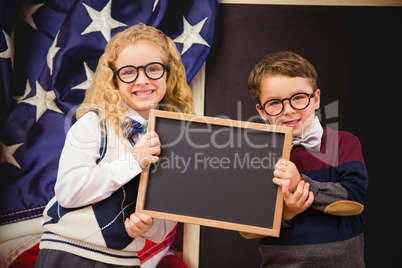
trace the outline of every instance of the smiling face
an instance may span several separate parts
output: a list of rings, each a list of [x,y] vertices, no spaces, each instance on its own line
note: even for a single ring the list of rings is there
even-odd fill
[[[165,73],[160,79],[154,80],[147,77],[144,72],[144,69],[140,69],[137,79],[130,83],[123,83],[116,75],[115,79],[121,95],[127,105],[138,112],[144,119],[148,119],[149,111],[153,105],[158,104],[163,98],[166,92],[166,80],[167,74]],[[122,50],[115,63],[117,69],[127,65],[138,66],[144,66],[152,62],[157,62],[164,63],[162,59],[163,54],[160,47],[154,42],[147,40],[139,40]]]
[[[315,110],[319,109],[320,101],[320,90],[317,89],[313,98],[311,98],[309,106],[302,110],[297,110],[291,107],[288,101],[284,101],[284,109],[279,115],[273,116],[267,115],[264,111],[259,108],[259,104],[256,105],[257,110],[262,118],[270,122],[269,124],[292,127],[293,129],[293,136],[300,136],[310,125],[313,121],[315,116]],[[289,77],[281,75],[276,75],[272,76],[266,76],[261,79],[261,91],[260,100],[263,105],[267,100],[276,99],[281,100],[285,98],[288,98],[297,93],[306,93],[311,94],[313,93],[313,89],[307,78],[299,77]]]

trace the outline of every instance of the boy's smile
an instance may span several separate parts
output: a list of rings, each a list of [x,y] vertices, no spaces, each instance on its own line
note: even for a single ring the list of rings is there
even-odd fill
[[[305,109],[301,110],[295,109],[290,105],[289,100],[282,101],[284,106],[282,112],[276,116],[272,116],[265,113],[265,111],[260,109],[260,105],[256,104],[256,108],[262,118],[270,122],[270,124],[292,127],[294,136],[298,136],[310,126],[314,119],[315,115],[315,110],[319,109],[320,99],[320,90],[317,89],[314,93],[314,97],[312,97],[309,104]],[[262,104],[269,100],[275,99],[282,100],[290,97],[297,93],[304,93],[313,94],[313,89],[307,78],[299,77],[289,77],[281,75],[276,75],[272,76],[266,76],[261,79],[261,90],[260,101]]]
[[[285,125],[289,127],[298,127],[296,126],[300,123],[300,119],[295,119],[297,120],[293,120],[284,122]]]

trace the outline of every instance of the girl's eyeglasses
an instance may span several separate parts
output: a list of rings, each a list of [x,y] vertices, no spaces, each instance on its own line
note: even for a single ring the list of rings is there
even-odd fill
[[[130,83],[134,81],[138,78],[140,68],[141,69],[143,69],[145,74],[149,79],[156,80],[160,79],[164,74],[165,70],[169,70],[169,66],[158,62],[153,62],[151,63],[150,63],[145,66],[135,66],[127,65],[120,68],[116,71],[114,72],[114,76],[118,76],[121,81],[125,83]]]

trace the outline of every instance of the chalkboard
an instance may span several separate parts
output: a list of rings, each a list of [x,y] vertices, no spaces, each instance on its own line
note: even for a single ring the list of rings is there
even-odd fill
[[[274,164],[282,157],[289,160],[292,133],[290,128],[212,117],[208,117],[162,111],[152,110],[149,120],[148,130],[155,130],[158,134],[162,144],[160,157],[157,163],[151,165],[142,172],[136,209],[156,218],[176,221],[245,232],[278,237],[281,223],[283,200],[279,187],[272,183]]]

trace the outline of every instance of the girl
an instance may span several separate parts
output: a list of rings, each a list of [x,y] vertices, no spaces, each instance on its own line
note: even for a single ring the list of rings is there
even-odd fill
[[[146,125],[151,107],[159,104],[160,109],[188,113],[193,113],[193,105],[190,87],[186,83],[185,70],[174,42],[160,31],[152,27],[140,24],[133,26],[117,34],[111,39],[99,61],[92,84],[87,91],[84,101],[77,111],[77,121],[68,132],[61,156],[55,190],[55,196],[49,203],[44,212],[46,220],[43,226],[45,230],[41,240],[37,267],[111,267],[128,266],[141,267],[137,252],[144,247],[145,238],[157,243],[161,242],[177,223],[155,219],[149,216],[135,211],[135,207],[140,173],[148,164],[157,162],[160,151],[160,140],[155,132],[146,133]]]

